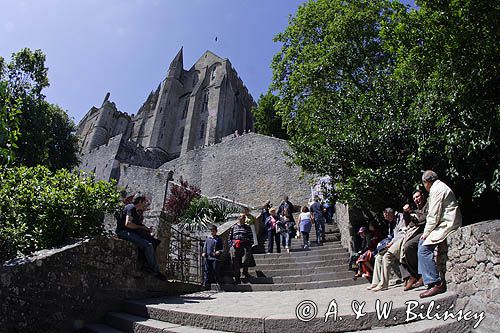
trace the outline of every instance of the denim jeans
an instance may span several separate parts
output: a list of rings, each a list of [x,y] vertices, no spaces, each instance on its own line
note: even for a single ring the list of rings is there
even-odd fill
[[[276,243],[276,247],[277,253],[280,253],[281,252],[280,243],[280,234],[275,232],[274,228],[270,230],[268,230],[268,251],[269,253],[273,253],[273,246],[275,241]]]
[[[222,281],[220,275],[220,262],[217,260],[209,259],[205,259],[204,266],[204,285],[207,286],[211,284],[211,282],[214,282],[219,283]]]
[[[309,232],[302,231],[301,234],[302,234],[303,242],[303,247],[309,246]]]
[[[316,219],[315,218],[314,223],[316,234],[316,241],[318,245],[320,244],[321,240],[325,238],[325,220],[322,218],[318,219]]]
[[[418,249],[418,272],[422,275],[423,281],[425,285],[429,285],[437,283],[441,281],[434,258],[434,251],[438,244],[423,245],[424,240],[419,240]]]
[[[137,234],[128,230],[124,230],[117,233],[118,237],[122,239],[130,241],[137,245],[144,253],[148,264],[150,268],[156,272],[159,272],[159,268],[158,264],[156,260],[153,244],[149,241]]]
[[[282,242],[282,246],[285,247],[291,248],[291,240],[290,233],[288,231],[284,231],[280,233],[281,240]]]

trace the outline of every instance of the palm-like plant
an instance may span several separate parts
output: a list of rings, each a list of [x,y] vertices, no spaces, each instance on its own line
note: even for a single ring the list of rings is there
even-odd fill
[[[219,225],[224,223],[231,214],[238,213],[236,208],[221,202],[217,203],[210,202],[207,198],[202,198],[193,199],[186,210],[185,210],[180,219],[180,223],[181,229],[191,231],[208,231],[211,225]]]

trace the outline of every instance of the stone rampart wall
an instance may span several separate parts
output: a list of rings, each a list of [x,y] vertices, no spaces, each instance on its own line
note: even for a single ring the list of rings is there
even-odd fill
[[[99,321],[106,312],[119,309],[124,299],[155,297],[180,293],[187,293],[199,290],[199,286],[170,282],[163,282],[140,271],[137,248],[131,242],[102,237],[82,241],[59,249],[39,251],[30,257],[10,261],[0,269],[0,332],[72,332],[86,323]]]
[[[120,169],[120,177],[118,182],[118,186],[123,187],[129,193],[137,193],[139,192],[145,195],[151,200],[151,204],[150,209],[154,211],[162,211],[165,198],[167,193],[168,183],[172,176],[171,172],[167,170],[157,169],[153,169],[131,165],[125,164],[121,164]]]
[[[300,179],[301,172],[299,168],[288,166],[285,152],[289,150],[288,143],[283,140],[253,133],[249,133],[231,139],[225,138],[222,143],[200,149],[190,151],[178,158],[164,164],[160,169],[174,170],[174,180],[178,180],[181,176],[191,184],[201,188],[203,196],[222,196],[254,207],[261,206],[268,198],[276,205],[280,203],[283,195],[287,194],[294,205],[305,205],[310,197],[310,187],[309,180],[310,176]]]
[[[96,179],[103,180],[108,180],[111,178],[117,178],[113,174],[113,169],[118,172],[119,163],[114,159],[120,148],[120,143],[123,136],[119,135],[110,139],[107,144],[98,147],[90,151],[79,156],[80,162],[78,169],[82,170],[86,172],[91,172],[95,174]]]

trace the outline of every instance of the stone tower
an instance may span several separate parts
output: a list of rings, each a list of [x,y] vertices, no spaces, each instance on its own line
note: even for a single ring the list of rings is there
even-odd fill
[[[220,142],[221,138],[237,131],[241,132],[254,129],[251,108],[256,104],[228,59],[221,58],[209,51],[205,52],[188,71],[184,69],[182,47],[170,64],[164,80],[149,95],[135,116],[131,116],[117,110],[115,104],[109,101],[109,92],[100,108],[93,107],[79,123],[78,128],[82,153],[87,154],[101,146],[108,145],[109,139],[122,134],[121,143],[129,145],[127,149],[122,148],[117,154],[118,161],[141,165],[144,155],[148,153],[148,160],[154,159],[158,161],[143,166],[158,165],[178,157],[190,150]],[[130,148],[135,144],[137,148]]]

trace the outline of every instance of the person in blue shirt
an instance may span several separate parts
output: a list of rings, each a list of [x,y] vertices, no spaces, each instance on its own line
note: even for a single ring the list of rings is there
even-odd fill
[[[316,235],[316,241],[317,245],[320,245],[323,240],[324,243],[325,239],[325,220],[323,212],[323,207],[318,196],[315,196],[314,201],[310,208],[311,215],[311,219],[312,219],[315,227]]]
[[[217,228],[214,224],[210,230],[211,234],[212,235],[208,236],[204,244],[202,256],[205,260],[204,267],[204,280],[203,285],[205,289],[210,289],[211,280],[217,283],[221,283],[220,269],[220,261],[221,255],[223,251],[223,246],[221,238],[217,234]]]

